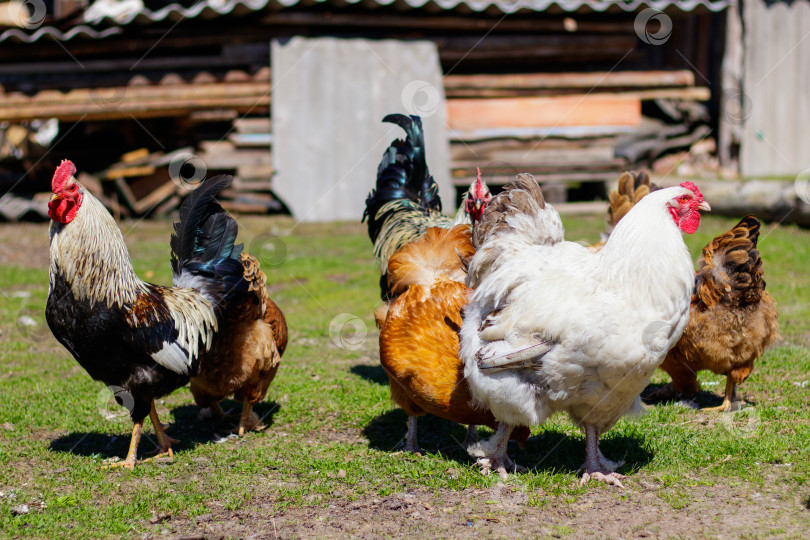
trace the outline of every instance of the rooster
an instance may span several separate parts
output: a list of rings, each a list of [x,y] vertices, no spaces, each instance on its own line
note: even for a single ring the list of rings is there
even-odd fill
[[[474,252],[470,237],[470,226],[458,225],[450,229],[430,227],[423,236],[400,249],[390,258],[388,275],[390,289],[395,297],[382,321],[378,320],[380,328],[380,362],[389,377],[392,399],[409,415],[405,451],[421,453],[417,440],[417,417],[429,413],[452,421],[469,425],[465,445],[474,438],[477,425],[498,426],[490,411],[473,406],[468,385],[463,376],[463,365],[458,356],[458,334],[461,324],[461,310],[466,303],[469,292],[463,284],[466,274],[461,258],[470,258]],[[525,441],[529,430],[522,430],[514,436],[520,442]]]
[[[388,261],[398,249],[423,235],[430,226],[448,229],[459,224],[471,224],[479,219],[491,197],[488,187],[480,178],[480,172],[468,191],[454,218],[441,213],[441,201],[438,195],[438,186],[428,171],[425,157],[424,136],[420,117],[392,114],[385,117],[382,121],[399,125],[407,133],[404,140],[395,140],[386,150],[378,167],[376,188],[367,196],[363,220],[368,219],[368,234],[374,245],[374,253],[382,275],[380,282],[382,300],[387,301],[393,298],[388,287]]]
[[[254,405],[264,399],[267,389],[275,376],[287,343],[287,326],[283,313],[267,294],[266,277],[255,258],[243,252],[239,257],[250,293],[241,301],[233,304],[226,314],[223,328],[218,334],[210,350],[202,355],[197,374],[191,378],[190,389],[198,405],[211,411],[220,419],[226,417],[218,402],[231,394],[244,403],[237,431],[240,438],[249,430],[259,427],[261,421],[252,409]]]
[[[757,248],[760,226],[759,220],[749,214],[729,231],[718,236],[703,248],[692,297],[689,322],[679,342],[669,353],[661,366],[672,378],[672,383],[654,392],[651,398],[671,398],[673,393],[693,394],[701,390],[696,373],[706,369],[726,377],[723,405],[705,410],[716,411],[727,411],[731,408],[736,385],[745,381],[752,371],[755,360],[760,357],[764,349],[779,338],[776,303],[765,289],[761,258]]]
[[[466,309],[460,337],[466,377],[476,402],[492,411],[500,426],[491,439],[473,445],[467,450],[504,476],[510,467],[505,444],[514,426],[531,426],[543,423],[552,413],[565,411],[586,434],[586,453],[582,483],[594,479],[621,486],[618,464],[608,460],[599,451],[599,438],[625,414],[641,406],[638,397],[669,349],[674,346],[687,323],[693,279],[691,259],[680,232],[695,233],[700,223],[700,210],[710,210],[696,186],[690,183],[648,194],[619,222],[601,252],[594,254],[581,245],[563,240],[563,227],[558,212],[546,202],[533,176],[522,174],[492,201],[474,234],[475,253],[469,267],[467,286],[474,290]]]
[[[47,322],[56,339],[71,353],[92,378],[103,382],[113,391],[118,402],[127,406],[134,424],[126,460],[112,465],[133,468],[145,418],[149,414],[158,439],[158,455],[173,457],[172,442],[158,416],[154,400],[186,384],[197,371],[200,359],[215,341],[217,332],[230,306],[243,298],[247,291],[243,265],[239,261],[241,245],[234,245],[238,226],[215,200],[215,196],[231,183],[232,178],[221,176],[207,180],[185,200],[171,242],[174,288],[155,285],[140,280],[134,272],[123,237],[111,215],[75,178],[76,167],[65,159],[57,169],[52,180],[53,197],[49,203],[50,229],[50,286],[46,310]]]
[[[700,390],[696,372],[706,369],[727,377],[723,403],[707,411],[727,411],[731,407],[736,385],[742,383],[753,371],[753,364],[765,348],[779,338],[776,303],[765,289],[761,259],[757,246],[760,224],[756,217],[748,215],[730,230],[716,237],[703,248],[691,301],[689,322],[676,346],[669,352],[661,366],[672,378],[672,382],[646,396],[647,400],[663,400],[696,393]],[[649,174],[642,173],[625,173],[620,177],[617,191],[611,192],[608,219],[609,231],[642,198],[658,188],[650,183]],[[597,251],[603,243],[591,247]]]

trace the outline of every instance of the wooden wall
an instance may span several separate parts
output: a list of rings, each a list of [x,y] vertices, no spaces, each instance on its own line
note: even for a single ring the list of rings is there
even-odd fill
[[[744,39],[744,72],[740,103],[725,102],[722,121],[742,124],[740,156],[740,171],[745,176],[793,176],[810,166],[810,1],[797,0],[790,3],[759,0],[744,0],[743,5]]]

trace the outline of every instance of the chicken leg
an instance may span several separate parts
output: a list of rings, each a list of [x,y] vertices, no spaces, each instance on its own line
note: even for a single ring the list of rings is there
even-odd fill
[[[132,470],[135,465],[138,445],[141,437],[144,420],[142,418],[140,421],[136,421],[133,427],[129,449],[125,460],[104,465],[102,468],[112,468],[123,467]]]
[[[733,379],[730,375],[727,375],[725,393],[723,402],[720,406],[702,409],[705,411],[710,412],[726,412],[730,410],[734,397],[736,385]]]
[[[201,408],[201,409],[198,415],[198,420],[203,420],[207,419],[212,418],[217,421],[221,422],[225,420],[227,416],[226,412],[223,411],[219,402],[213,400],[210,406]]]
[[[494,469],[505,480],[508,476],[508,472],[527,472],[526,468],[516,464],[510,459],[507,453],[507,449],[508,443],[513,427],[501,421],[495,434],[489,439],[471,445],[467,450],[470,455],[478,458],[476,464],[480,467],[483,474],[488,474]]]
[[[462,444],[463,448],[467,449],[471,445],[479,440],[477,426],[473,424],[468,425],[465,438]]]
[[[180,442],[166,435],[165,427],[160,421],[153,401],[151,405],[149,416],[153,424],[158,441],[158,447],[156,455],[141,461],[144,462],[167,455],[170,459],[174,459],[171,444]],[[132,470],[137,462],[137,449],[141,438],[144,420],[135,421],[131,437],[130,446],[126,457],[124,461],[107,464],[102,468],[110,468],[123,467]]]
[[[625,476],[615,472],[617,468],[624,464],[621,462],[617,463],[606,459],[599,449],[599,441],[600,431],[595,425],[586,423],[584,425],[586,437],[586,459],[581,469],[584,473],[579,485],[583,485],[592,479],[605,482],[618,487],[623,488],[623,484],[619,481]]]
[[[420,456],[422,455],[422,451],[417,442],[417,417],[409,415],[407,423],[408,427],[406,438],[406,443],[403,448],[406,452],[410,452]]]
[[[144,461],[148,461],[154,459],[164,456],[168,456],[170,460],[173,460],[173,453],[171,445],[180,442],[166,435],[166,426],[161,423],[155,406],[154,401],[152,401],[151,407],[149,415],[155,431],[158,442],[158,448],[156,454]]]
[[[244,436],[246,432],[256,429],[260,427],[260,419],[252,409],[252,406],[248,399],[243,399],[243,407],[238,427],[236,431],[239,437]]]

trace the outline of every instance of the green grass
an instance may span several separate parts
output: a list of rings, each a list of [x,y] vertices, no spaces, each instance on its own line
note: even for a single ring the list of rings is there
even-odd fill
[[[270,427],[243,438],[214,442],[224,427],[197,420],[197,409],[186,387],[165,398],[157,407],[171,434],[181,440],[173,463],[145,463],[130,471],[100,469],[103,459],[125,455],[132,423],[109,400],[108,390],[90,378],[49,334],[44,318],[48,263],[26,258],[0,268],[0,537],[110,537],[156,535],[162,532],[161,514],[182,520],[260,505],[276,512],[326,505],[336,498],[352,501],[417,490],[441,495],[498,486],[500,478],[480,475],[458,443],[464,436],[463,428],[435,418],[420,419],[420,443],[428,453],[421,459],[394,451],[405,434],[405,415],[392,404],[384,374],[378,364],[378,334],[371,314],[379,302],[378,275],[364,227],[356,224],[294,225],[289,219],[241,219],[245,248],[262,259],[274,299],[286,313],[291,339],[278,375],[258,410]],[[769,290],[778,301],[784,342],[768,350],[740,391],[756,405],[722,417],[674,405],[657,406],[640,418],[623,420],[602,438],[605,455],[624,460],[629,485],[640,480],[657,485],[657,497],[676,513],[690,506],[694,489],[720,485],[760,487],[770,483],[781,484],[788,496],[805,497],[810,473],[810,354],[810,231],[766,224],[760,244]],[[514,460],[531,468],[529,474],[510,477],[506,484],[527,494],[526,507],[531,511],[570,506],[588,495],[610,489],[600,485],[577,486],[577,470],[584,456],[583,436],[565,417],[559,416],[535,429],[525,451],[510,447]],[[137,273],[158,283],[169,284],[168,222],[122,225]],[[602,216],[566,219],[568,239],[596,240],[604,222]],[[708,240],[735,222],[710,216],[687,242],[695,258]],[[15,229],[5,242],[26,242],[47,253],[47,227],[30,225]],[[704,390],[720,394],[723,378],[703,372]],[[546,534],[569,535],[577,530],[562,524]],[[31,512],[15,517],[11,508],[25,502]],[[32,328],[19,325],[20,316],[31,316],[38,324]],[[488,517],[497,510],[481,501],[479,515]],[[666,382],[666,375],[658,372],[652,382]],[[139,457],[151,446],[145,437]]]

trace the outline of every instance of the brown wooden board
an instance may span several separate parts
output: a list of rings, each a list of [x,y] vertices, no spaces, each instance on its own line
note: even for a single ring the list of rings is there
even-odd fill
[[[581,95],[575,96],[516,98],[478,99],[453,99],[447,101],[449,128],[460,131],[503,127],[530,128],[545,126],[553,127],[566,126],[638,126],[641,121],[641,102],[638,98],[616,97],[604,97],[597,95]]]

